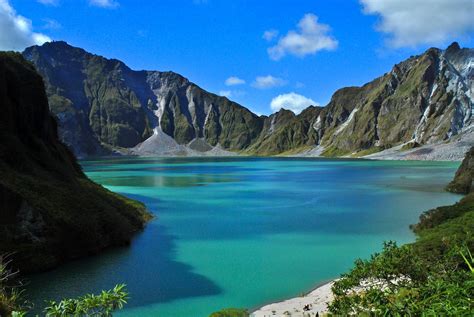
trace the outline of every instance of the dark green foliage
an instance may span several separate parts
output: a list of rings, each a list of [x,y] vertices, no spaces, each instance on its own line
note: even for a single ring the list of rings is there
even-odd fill
[[[0,207],[2,214],[0,221],[0,253],[8,253],[15,252],[12,258],[14,266],[26,272],[43,270],[53,267],[66,260],[98,252],[105,247],[127,244],[133,235],[142,228],[149,216],[143,204],[121,197],[90,181],[83,173],[72,153],[58,140],[56,122],[50,114],[42,80],[29,63],[22,59],[20,55],[0,54],[0,106],[2,113],[0,117]]]
[[[256,139],[262,131],[263,121],[258,117],[247,109],[231,101],[224,97],[217,96],[213,94],[206,94],[199,88],[195,87],[193,91],[202,98],[202,102],[208,104],[212,104],[214,109],[212,111],[212,121],[208,121],[209,125],[205,127],[205,139],[210,139],[212,143],[216,140],[223,148],[234,151],[239,151],[249,147]]]
[[[150,136],[154,127],[158,124],[165,133],[171,136],[180,144],[187,144],[195,138],[204,138],[212,145],[220,144],[224,148],[237,151],[246,148],[259,136],[263,121],[247,109],[222,97],[206,92],[183,77],[172,72],[156,72],[134,71],[119,61],[91,54],[81,49],[70,46],[64,42],[55,42],[29,48],[22,54],[34,63],[45,80],[52,110],[60,120],[60,138],[69,145],[76,154],[86,155],[97,154],[109,147],[133,147]],[[157,110],[158,101],[163,107],[160,122],[155,122],[157,117],[151,112]],[[214,108],[206,121],[208,108]],[[157,94],[164,100],[158,100]]]
[[[473,181],[474,177],[474,148],[473,146],[467,154],[460,167],[456,173],[454,180],[447,186],[447,190],[452,192],[464,194],[474,191]]]
[[[11,316],[12,314],[16,314],[16,316],[22,316],[29,307],[29,304],[24,300],[22,296],[23,292],[22,285],[21,281],[18,280],[18,271],[12,271],[10,267],[9,268],[10,261],[6,255],[0,255],[0,316]]]
[[[472,193],[461,202],[453,206],[439,208],[424,215],[415,229],[419,237],[415,243],[399,247],[392,243],[386,243],[382,252],[372,256],[370,260],[358,260],[352,270],[335,283],[333,289],[336,299],[330,306],[330,311],[337,315],[346,315],[350,313],[401,316],[405,315],[466,316],[474,313],[474,305],[471,300],[474,296],[474,276],[466,262],[470,250],[474,250],[474,208],[473,204],[474,198]],[[366,281],[377,282],[371,286],[366,286],[363,290],[353,291]]]
[[[71,316],[84,317],[88,316],[95,317],[103,317],[112,316],[113,311],[122,309],[127,302],[128,298],[128,294],[126,290],[125,285],[121,284],[122,285],[117,285],[112,289],[107,291],[103,291],[98,295],[89,294],[76,299],[65,299],[59,302],[50,301],[44,311],[47,317],[56,317]]]
[[[294,154],[318,145],[325,147],[324,156],[339,156],[352,154],[360,156],[415,140],[402,149],[428,142],[443,141],[459,132],[465,124],[455,118],[455,113],[465,112],[465,96],[448,90],[449,74],[474,55],[473,49],[451,49],[449,54],[437,49],[430,49],[420,55],[412,57],[394,66],[391,71],[360,87],[346,87],[335,92],[328,105],[323,108],[310,106],[297,116],[287,111],[259,117],[237,104],[225,98],[206,92],[183,77],[172,72],[133,71],[120,61],[97,56],[63,42],[55,42],[29,48],[23,54],[33,62],[45,79],[51,109],[61,120],[60,134],[63,141],[81,155],[96,154],[109,148],[120,147],[132,147],[150,136],[157,125],[180,144],[187,144],[195,138],[202,138],[212,146],[221,145],[224,149],[258,155]],[[465,190],[465,186],[458,189],[453,185],[453,190]],[[157,123],[156,109],[161,115]]]
[[[318,141],[318,136],[311,124],[320,112],[322,108],[310,106],[300,114],[296,116],[293,112],[283,109],[276,113],[265,119],[262,131],[257,141],[246,151],[251,154],[266,155],[273,155],[291,151],[296,153],[304,148],[310,148],[316,145]]]
[[[375,254],[368,260],[357,260],[353,269],[348,273],[342,275],[340,280],[336,281],[333,287],[335,299],[329,306],[329,310],[336,315],[347,315],[351,314],[364,315],[399,316],[472,316],[474,312],[474,260],[471,252],[474,248],[474,193],[470,193],[456,205],[440,207],[423,213],[418,224],[411,226],[418,237],[416,242],[399,247],[393,242],[385,243],[383,251]],[[455,175],[456,179],[470,172],[465,163],[472,160],[472,149]]]
[[[436,208],[432,210],[427,211],[422,214],[419,221],[416,225],[412,225],[411,227],[415,233],[424,233],[426,229],[430,229],[438,226],[450,219],[457,218],[469,212],[470,211],[474,210],[474,195],[468,195],[459,202],[452,206],[444,206]]]
[[[32,61],[45,80],[51,110],[57,115],[61,123],[60,134],[63,141],[73,149],[76,154],[103,154],[107,146],[122,147],[130,147],[135,145],[151,135],[150,123],[147,117],[148,105],[151,95],[136,89],[136,85],[145,84],[145,74],[141,72],[134,73],[122,63],[116,60],[108,60],[98,56],[90,54],[81,49],[72,47],[63,42],[54,42],[40,46],[35,46],[27,49],[22,55]],[[101,147],[100,142],[106,144]]]
[[[50,301],[44,311],[46,317],[64,317],[68,316],[81,317],[91,316],[102,317],[112,316],[113,311],[122,309],[127,302],[128,296],[125,285],[121,284],[108,291],[103,291],[98,295],[89,294],[76,299],[64,299],[59,302],[54,301]],[[32,307],[30,303],[23,299],[22,295],[24,291],[23,285],[18,279],[18,271],[12,271],[10,268],[11,261],[6,256],[0,256],[0,316],[5,317],[24,317]]]
[[[187,100],[185,105],[182,105],[177,95],[172,96],[169,106],[173,110],[174,116],[174,131],[173,136],[176,141],[180,144],[185,144],[189,142],[194,139],[195,135],[194,128],[191,123],[191,117],[187,109]]]
[[[223,309],[217,312],[212,313],[209,317],[248,317],[249,315],[248,311],[246,309],[230,308],[225,308],[227,309]]]
[[[211,107],[209,110],[209,115],[206,123],[205,124],[204,130],[204,134],[206,137],[207,142],[211,145],[215,146],[217,145],[219,141],[219,137],[222,131],[222,128],[219,121],[219,115],[216,109],[216,107]]]

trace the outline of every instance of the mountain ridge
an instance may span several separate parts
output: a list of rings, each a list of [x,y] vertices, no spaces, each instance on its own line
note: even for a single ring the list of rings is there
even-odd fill
[[[260,129],[258,117],[247,109],[225,98],[207,92],[177,73],[152,71],[134,71],[127,67],[123,62],[90,54],[81,49],[70,46],[64,42],[55,42],[29,48],[22,54],[28,59],[32,61],[45,78],[51,102],[51,109],[63,123],[64,139],[76,153],[95,154],[94,144],[88,144],[88,149],[75,140],[68,141],[66,133],[74,129],[68,122],[68,118],[61,118],[65,113],[74,112],[75,118],[84,128],[86,138],[91,138],[103,145],[114,147],[131,148],[153,135],[153,130],[158,127],[180,144],[188,143],[195,138],[205,137],[210,145],[215,146],[219,143],[232,150],[240,150],[249,143],[251,138],[258,134]],[[62,71],[73,75],[76,79],[73,83],[75,94],[70,92],[66,78],[58,82],[57,78],[65,77]],[[80,135],[75,138],[81,139]]]
[[[216,153],[220,155],[240,154],[249,155],[312,155],[316,153],[326,156],[362,156],[401,146],[401,150],[445,142],[471,129],[473,125],[472,112],[474,96],[474,49],[462,48],[455,42],[445,50],[432,48],[397,64],[387,73],[359,87],[347,87],[337,90],[325,107],[309,107],[298,115],[282,110],[269,116],[257,116],[248,109],[228,99],[206,91],[177,73],[153,71],[133,71],[120,60],[104,58],[73,47],[64,42],[54,42],[28,48],[22,55],[33,62],[45,78],[52,111],[59,117],[61,138],[79,155],[96,155],[117,150],[122,153],[140,155],[202,155]],[[160,147],[167,135],[172,138],[164,143],[174,149],[167,152]],[[194,143],[200,144],[197,151],[187,146]]]

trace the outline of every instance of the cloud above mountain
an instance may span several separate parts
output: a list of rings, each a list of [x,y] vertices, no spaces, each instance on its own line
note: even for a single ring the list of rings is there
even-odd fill
[[[37,2],[38,2],[45,5],[51,6],[55,6],[59,5],[59,0],[37,0]]]
[[[266,75],[268,76],[258,76],[252,84],[253,87],[259,89],[266,89],[283,86],[287,84],[287,81],[281,78],[275,77],[271,75]]]
[[[240,78],[235,76],[231,76],[225,80],[225,85],[227,86],[231,86],[242,85],[246,83],[246,81]]]
[[[322,50],[333,50],[337,48],[338,42],[330,33],[330,29],[329,25],[323,24],[318,22],[318,16],[308,13],[300,20],[297,26],[297,30],[291,30],[285,35],[279,38],[277,43],[275,46],[268,48],[269,57],[273,60],[279,60],[288,55],[293,55],[299,57],[303,57],[308,55],[312,55]],[[270,33],[267,33],[267,37],[264,33],[264,38],[271,39]]]
[[[306,108],[312,105],[317,107],[319,104],[313,100],[302,95],[291,92],[292,93],[283,94],[276,96],[278,97],[273,98],[270,105],[273,112],[279,111],[281,109],[285,109],[293,111],[296,114],[298,114]]]
[[[269,30],[268,30],[263,33],[262,38],[266,40],[267,41],[271,41],[278,36],[279,32],[277,30],[273,29]]]
[[[117,1],[113,0],[89,0],[90,5],[103,8],[115,8],[119,6],[119,4]]]
[[[394,48],[407,47],[414,47],[418,45],[439,45],[449,41],[467,36],[468,33],[474,31],[474,2],[469,0],[360,0],[363,7],[363,12],[366,14],[379,16],[380,20],[376,26],[376,30],[385,34],[387,45]]]
[[[230,90],[222,90],[220,91],[219,91],[218,95],[229,98],[232,96],[232,91]]]
[[[16,13],[14,9],[10,4],[8,0],[0,0],[0,50],[12,50],[19,51],[31,45],[39,45],[52,40],[46,35],[41,33],[37,33],[33,31],[32,21],[29,19]]]

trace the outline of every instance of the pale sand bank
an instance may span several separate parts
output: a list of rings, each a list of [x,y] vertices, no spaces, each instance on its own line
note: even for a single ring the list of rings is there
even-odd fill
[[[283,301],[270,304],[262,307],[250,314],[251,317],[267,317],[278,316],[285,317],[289,316],[296,317],[303,317],[316,316],[317,312],[322,317],[327,311],[327,303],[332,301],[334,297],[331,290],[334,282],[332,281],[319,287],[302,297],[297,297]],[[307,311],[303,310],[304,306],[311,304],[311,309]]]

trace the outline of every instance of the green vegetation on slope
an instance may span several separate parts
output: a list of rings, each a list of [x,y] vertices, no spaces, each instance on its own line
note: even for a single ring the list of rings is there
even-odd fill
[[[418,224],[411,226],[418,237],[416,242],[399,247],[393,242],[385,243],[383,251],[375,254],[368,260],[357,260],[353,269],[334,284],[333,289],[335,300],[329,307],[331,313],[338,315],[349,315],[420,316],[424,315],[435,316],[466,316],[474,314],[474,261],[470,252],[474,249],[474,193],[470,193],[455,205],[440,207],[423,213]],[[471,175],[474,165],[470,164],[473,154],[472,148],[456,174],[455,183],[458,178],[465,180],[466,174]]]
[[[142,229],[144,224],[150,217],[143,204],[117,195],[90,181],[83,173],[72,153],[58,140],[56,122],[50,114],[42,80],[31,65],[23,59],[21,55],[13,53],[0,53],[0,106],[2,113],[0,117],[0,209],[2,213],[0,220],[0,254],[13,253],[13,265],[25,272],[38,271],[51,268],[66,260],[98,252],[107,247],[127,244],[135,233]]]
[[[358,152],[356,156],[414,141],[421,145],[445,140],[458,133],[472,121],[467,94],[469,78],[461,74],[474,54],[474,49],[462,48],[455,42],[446,50],[432,48],[420,55],[412,57],[394,66],[391,71],[360,87],[346,87],[335,92],[326,107],[310,106],[299,115],[283,110],[269,116],[258,116],[226,98],[205,91],[178,74],[171,72],[145,71],[133,71],[120,61],[97,56],[63,42],[52,42],[28,48],[23,54],[27,59],[33,62],[45,80],[51,109],[60,119],[60,138],[78,155],[97,155],[115,149],[133,147],[151,135],[153,128],[160,126],[163,131],[181,144],[187,144],[196,138],[203,139],[211,146],[220,144],[224,149],[254,155],[275,155],[288,153],[295,154],[306,148],[320,145],[326,148],[324,156],[340,156]],[[459,76],[460,83],[455,90],[448,89],[450,79]]]
[[[357,260],[353,268],[335,283],[332,290],[336,299],[329,305],[330,315],[341,316],[353,315],[366,316],[474,316],[474,258],[471,253],[474,248],[474,193],[471,192],[459,202],[451,206],[438,207],[422,214],[418,223],[411,227],[418,237],[415,243],[399,246],[392,242],[386,242],[382,252],[373,254],[369,260]],[[454,184],[459,179],[472,185],[474,147],[467,154],[456,174]],[[246,310],[237,310],[233,316],[233,310],[222,310],[220,315],[210,315],[235,317],[248,316]],[[465,194],[473,189],[461,186]]]
[[[453,192],[466,194],[474,191],[473,181],[474,175],[474,147],[472,147],[466,156],[457,172],[453,181],[447,186],[447,190]]]
[[[474,195],[471,194],[454,206],[440,208],[429,212],[440,220],[431,227],[422,219],[417,227],[418,240],[414,243],[399,247],[393,242],[386,243],[382,252],[375,254],[368,260],[358,260],[352,270],[335,283],[333,290],[336,297],[334,301],[329,307],[331,312],[337,315],[359,314],[366,315],[370,314],[396,316],[403,315],[463,316],[471,314],[474,310],[474,273],[470,270],[465,258],[474,247]],[[459,216],[443,218],[447,210]]]
[[[258,139],[243,153],[257,155],[289,155],[296,154],[305,150],[311,149],[317,142],[318,135],[312,126],[312,122],[318,115],[322,108],[310,106],[297,116],[291,111],[283,109],[269,117],[265,117],[262,130]]]
[[[63,317],[67,316],[82,317],[96,316],[101,317],[112,316],[113,311],[122,309],[127,302],[128,296],[125,285],[116,285],[112,290],[103,291],[98,295],[90,294],[74,299],[64,299],[58,302],[50,300],[44,310],[45,316],[50,317]],[[24,290],[23,284],[18,278],[18,272],[10,270],[8,257],[0,256],[0,316],[5,317],[22,317],[27,316],[33,305],[24,299],[22,295]]]

